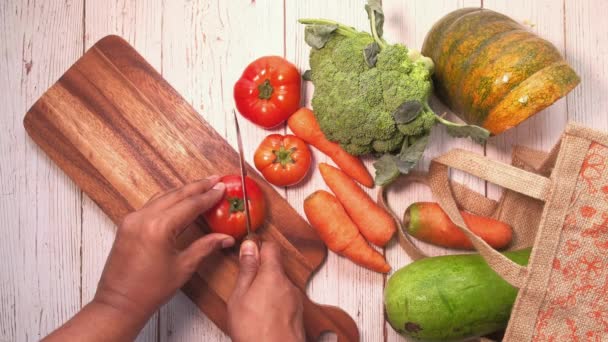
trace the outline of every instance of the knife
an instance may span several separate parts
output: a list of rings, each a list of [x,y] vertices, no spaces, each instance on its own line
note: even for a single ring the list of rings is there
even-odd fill
[[[236,131],[238,149],[241,180],[243,197],[245,217],[247,234],[243,240],[253,240],[260,248],[261,241],[256,233],[252,231],[251,223],[251,219],[249,209],[249,200],[247,192],[246,183],[247,171],[244,156],[243,146],[242,141],[239,124],[236,112],[233,108],[233,113]]]

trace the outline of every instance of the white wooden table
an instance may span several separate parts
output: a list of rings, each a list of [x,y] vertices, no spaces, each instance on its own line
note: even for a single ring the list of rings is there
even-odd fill
[[[116,34],[125,38],[221,133],[234,145],[232,122],[226,115],[233,107],[232,86],[246,65],[256,57],[272,54],[284,56],[295,63],[303,70],[307,69],[309,47],[303,42],[303,27],[295,22],[301,17],[326,17],[367,30],[368,26],[363,1],[231,0],[1,0],[0,8],[0,341],[20,341],[37,340],[69,318],[92,298],[107,254],[112,244],[115,228],[94,203],[73,184],[26,135],[22,125],[23,115],[37,98],[75,61],[99,39],[109,34]],[[507,161],[514,143],[547,150],[555,143],[568,119],[608,131],[608,28],[608,2],[600,0],[508,0],[383,0],[386,16],[385,37],[388,41],[401,42],[419,49],[430,26],[446,13],[464,6],[481,6],[505,13],[556,45],[582,77],[582,83],[569,96],[515,129],[490,141],[485,147],[447,137],[441,129],[436,130],[421,167],[427,167],[430,158],[455,147],[462,147]],[[326,262],[310,282],[308,291],[313,300],[342,307],[357,321],[363,341],[401,340],[383,320],[382,293],[386,277],[366,270],[330,253]],[[179,294],[154,316],[138,338],[142,341],[214,341],[228,339],[183,296]],[[430,198],[426,189],[414,187],[392,191],[389,197],[396,211],[402,212],[409,202]],[[325,186],[317,173],[303,185],[282,192],[300,213],[305,195]],[[268,132],[247,123],[244,132],[248,160],[259,142]],[[395,270],[411,261],[397,244],[392,243],[384,250],[388,260]],[[454,178],[491,197],[498,197],[499,189],[470,177],[454,174]],[[327,157],[315,152],[316,163],[326,161]],[[441,250],[424,246],[428,250],[440,255]],[[308,86],[306,94],[309,101],[311,90]]]

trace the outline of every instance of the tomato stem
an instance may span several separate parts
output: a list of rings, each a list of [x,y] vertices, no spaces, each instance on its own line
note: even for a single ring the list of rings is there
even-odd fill
[[[288,164],[295,163],[295,162],[292,157],[292,154],[296,151],[295,147],[288,149],[287,150],[284,146],[280,146],[279,150],[273,150],[273,154],[274,153],[276,157],[273,163],[279,163],[284,167]]]
[[[257,96],[261,99],[265,99],[266,100],[270,99],[272,95],[274,90],[271,84],[269,79],[266,79],[263,83],[258,86],[259,95]]]
[[[241,212],[245,211],[244,210],[244,200],[241,198],[235,197],[231,197],[233,198],[226,198],[229,203],[230,208],[229,209],[230,213]]]

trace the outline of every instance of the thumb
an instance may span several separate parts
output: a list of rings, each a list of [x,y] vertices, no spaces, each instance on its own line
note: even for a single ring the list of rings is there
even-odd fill
[[[204,258],[216,251],[222,248],[227,248],[233,246],[235,242],[234,238],[228,235],[216,233],[210,233],[190,244],[191,245],[181,252],[181,257],[185,265],[187,272],[193,273]]]
[[[259,252],[257,244],[251,240],[244,240],[241,245],[239,257],[239,272],[234,289],[233,296],[239,296],[243,294],[248,290],[256,276],[259,266]]]

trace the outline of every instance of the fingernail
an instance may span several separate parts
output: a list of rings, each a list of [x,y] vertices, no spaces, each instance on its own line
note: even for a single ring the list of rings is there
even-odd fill
[[[240,250],[240,257],[245,256],[256,256],[257,254],[257,244],[253,241],[250,240],[246,240],[242,242]]]
[[[208,177],[205,179],[211,182],[215,182],[218,181],[220,177],[217,175],[213,175]]]
[[[227,248],[233,246],[235,241],[234,240],[233,238],[227,238],[223,240],[222,239],[221,244],[222,248]]]
[[[225,184],[221,182],[220,182],[216,184],[215,184],[212,189],[219,191],[223,191],[225,188]]]

